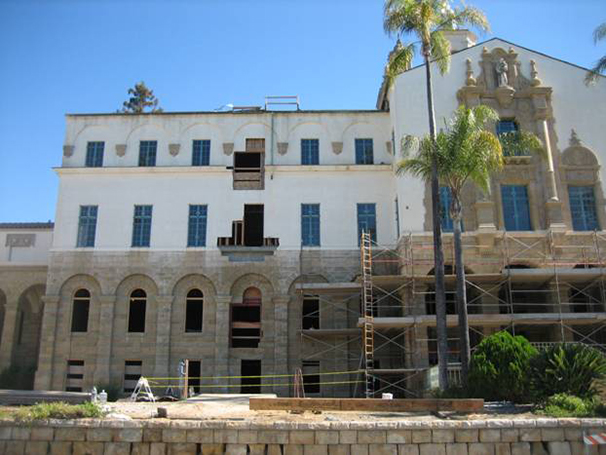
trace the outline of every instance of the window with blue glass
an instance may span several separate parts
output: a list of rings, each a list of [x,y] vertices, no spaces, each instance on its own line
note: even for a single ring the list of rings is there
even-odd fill
[[[302,246],[320,246],[320,204],[301,204],[301,220]]]
[[[85,164],[86,167],[103,167],[104,142],[100,141],[93,142],[87,142],[87,148]]]
[[[373,138],[355,138],[355,144],[356,164],[373,164],[374,160],[373,155]]]
[[[188,236],[187,247],[201,247],[206,246],[207,213],[207,205],[189,205]]]
[[[439,190],[440,206],[441,228],[443,232],[453,232],[454,225],[450,213],[450,207],[452,199],[452,194],[450,188],[445,186],[441,186]]]
[[[301,165],[319,165],[319,139],[301,139]]]
[[[210,161],[210,140],[193,140],[192,166],[208,166]]]
[[[78,228],[77,247],[94,247],[96,230],[98,207],[96,206],[80,206],[79,223]]]
[[[523,231],[532,230],[530,218],[529,205],[527,187],[522,185],[501,185],[501,192],[505,230],[510,231]]]
[[[357,204],[357,211],[358,233],[358,243],[360,243],[361,236],[362,232],[369,232],[371,236],[372,241],[377,242],[376,222],[376,204],[370,203],[366,203],[362,204]]]
[[[150,245],[152,214],[152,205],[135,205],[134,212],[132,243],[132,247],[149,247]]]
[[[599,230],[599,225],[597,215],[594,190],[594,186],[568,186],[570,207],[573,227],[574,231],[584,231]]]
[[[518,124],[512,119],[503,119],[498,121],[496,125],[496,129],[497,135],[502,142],[505,135],[511,140],[511,137],[515,135],[519,130]],[[506,147],[503,148],[503,156],[526,156],[530,154],[526,151],[514,149],[509,149]]]
[[[139,162],[139,166],[144,167],[152,167],[156,165],[157,141],[140,141]]]

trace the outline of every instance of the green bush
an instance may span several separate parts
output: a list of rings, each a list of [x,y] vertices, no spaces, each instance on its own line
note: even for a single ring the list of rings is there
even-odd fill
[[[476,396],[489,400],[505,400],[517,402],[522,402],[529,399],[529,379],[528,375],[530,360],[537,355],[537,350],[522,336],[512,336],[509,332],[501,331],[486,338],[479,344],[471,358],[469,377],[470,391]]]
[[[592,398],[597,394],[596,381],[606,376],[606,357],[599,350],[583,344],[557,344],[539,353],[531,363],[531,384],[534,395],[540,401],[557,394],[566,394],[584,398]]]
[[[121,398],[125,395],[120,385],[113,383],[108,384],[103,384],[97,387],[97,393],[101,393],[104,389],[108,396],[107,402],[114,402]]]
[[[39,403],[35,405],[19,409],[15,415],[15,420],[23,422],[30,422],[36,420],[59,419],[99,418],[103,416],[103,412],[97,403],[88,402],[77,405],[73,405],[62,402],[53,402],[51,403]]]
[[[585,399],[575,396],[562,393],[551,396],[547,399],[543,408],[542,413],[552,417],[579,417],[589,417],[604,416],[606,412],[606,407],[596,399]]]
[[[34,380],[36,368],[35,366],[24,366],[13,365],[3,370],[0,374],[0,389],[27,390],[32,390],[34,385]]]

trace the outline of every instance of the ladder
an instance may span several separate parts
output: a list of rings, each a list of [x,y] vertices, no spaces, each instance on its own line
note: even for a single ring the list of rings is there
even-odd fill
[[[365,394],[366,398],[372,398],[374,394],[374,378],[373,374],[374,364],[373,358],[374,348],[374,333],[373,310],[372,277],[372,241],[370,232],[363,231],[361,237],[361,255],[362,277],[363,317],[364,315],[363,332],[363,343],[365,374]]]

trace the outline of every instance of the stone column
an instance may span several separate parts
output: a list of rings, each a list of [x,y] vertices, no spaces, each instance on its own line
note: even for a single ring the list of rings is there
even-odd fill
[[[110,384],[111,357],[113,333],[114,311],[116,300],[116,295],[103,295],[98,297],[99,311],[99,323],[97,345],[96,361],[94,381],[97,386]]]
[[[57,335],[57,324],[60,296],[56,295],[46,295],[41,297],[44,304],[44,313],[40,338],[40,343],[38,365],[35,380],[34,389],[39,390],[49,390],[52,384],[55,340]]]
[[[216,305],[215,343],[214,376],[229,376],[229,350],[230,338],[229,340],[230,329],[229,325],[230,321],[230,306],[232,299],[231,295],[217,295],[215,299]],[[215,393],[228,393],[230,388],[224,387],[219,387],[214,390]],[[228,383],[228,379],[222,378],[215,379],[215,384],[219,384],[224,385]]]
[[[171,328],[171,319],[172,305],[175,297],[170,295],[168,296],[156,296],[157,321],[156,330],[156,355],[154,372],[154,376],[159,377],[166,377],[170,376],[169,371],[170,344]]]
[[[0,342],[0,371],[9,367],[12,361],[12,354],[17,326],[18,320],[18,301],[19,297],[11,294],[7,292],[6,298],[5,312],[2,333],[2,338]]]
[[[273,297],[275,326],[274,335],[274,374],[282,375],[289,373],[288,368],[289,364],[288,353],[288,305],[291,299],[290,295],[279,295]],[[288,386],[274,387],[273,392],[280,396],[289,396],[289,392],[290,388]],[[288,383],[290,378],[284,377],[282,378],[274,378],[276,383]]]

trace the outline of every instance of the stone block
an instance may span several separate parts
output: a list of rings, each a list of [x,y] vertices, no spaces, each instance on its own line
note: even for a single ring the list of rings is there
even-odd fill
[[[454,443],[450,444],[446,444],[446,455],[468,455],[468,451],[467,444],[463,443]]]
[[[54,432],[53,428],[49,427],[33,427],[31,430],[30,440],[35,441],[53,441]]]
[[[24,455],[25,447],[25,441],[19,440],[20,441],[13,440],[9,441],[5,441],[5,445],[4,450],[5,455]],[[71,452],[68,453],[71,454]]]
[[[350,446],[350,454],[353,455],[369,455],[369,448],[368,444],[353,444],[351,445]]]
[[[332,444],[328,446],[328,454],[331,455],[350,455],[349,445],[337,444]]]
[[[511,446],[511,451],[512,455],[531,455],[530,448],[530,444],[527,442],[518,442],[516,443],[512,443]]]
[[[300,444],[286,444],[288,445],[284,445],[284,455],[303,455],[303,448],[304,446]],[[249,453],[252,455],[252,451]]]
[[[583,437],[583,432],[581,429],[577,428],[565,428],[564,431],[565,440],[570,441],[582,441]]]
[[[468,451],[469,455],[495,455],[495,445],[492,443],[470,443],[468,446]]]
[[[338,431],[315,431],[315,444],[339,444],[339,435]]]
[[[108,442],[112,441],[112,430],[109,428],[88,428],[86,431],[86,440],[94,442]]]
[[[228,455],[246,455],[247,453],[247,445],[245,444],[226,444],[226,450],[225,454]]]
[[[86,438],[86,428],[70,427],[66,427],[64,428],[56,428],[54,437],[56,441],[84,441]]]
[[[213,436],[213,430],[209,429],[197,429],[195,430],[187,430],[186,441],[192,443],[210,443],[214,442]],[[242,442],[244,441],[239,441]]]
[[[130,450],[131,446],[130,443],[124,442],[112,442],[110,443],[105,443],[105,448],[104,455],[130,455]]]
[[[315,432],[310,430],[295,430],[289,432],[289,444],[315,444]]]
[[[165,443],[157,442],[154,442],[150,443],[150,455],[165,455],[166,453],[166,445]],[[145,436],[145,431],[144,434]]]
[[[431,442],[431,430],[412,430],[412,443],[427,443]]]
[[[50,442],[50,455],[72,455],[72,442],[56,442]]]
[[[541,429],[534,428],[522,428],[519,433],[520,441],[525,442],[532,442],[541,441],[542,437],[541,433]]]
[[[172,429],[162,429],[162,441],[166,443],[182,443],[187,441],[187,434],[186,430],[180,429]]]
[[[495,454],[498,455],[511,455],[511,448],[510,443],[496,443],[495,446]]]
[[[518,429],[510,428],[503,428],[505,429],[501,429],[501,442],[518,442],[519,438],[519,431]]]
[[[369,444],[369,453],[373,455],[398,455],[397,444]]]
[[[132,444],[131,451],[131,455],[150,455],[150,443],[138,442]]]
[[[114,433],[114,442],[142,442],[143,430],[140,428],[125,428],[119,430]]]
[[[317,444],[313,445],[305,445],[304,448],[304,455],[328,455],[328,446],[326,445],[322,445]]]
[[[432,430],[432,442],[437,443],[450,443],[454,442],[455,438],[454,434],[454,430],[441,429],[437,430]]]
[[[501,440],[501,430],[497,429],[480,429],[479,432],[479,441],[482,442],[500,442]]]
[[[242,430],[238,432],[238,443],[243,444],[253,444],[257,443],[257,431],[249,430]]]
[[[238,443],[238,430],[213,430],[213,442],[218,443]]]
[[[565,439],[564,433],[564,429],[560,428],[542,428],[541,431],[542,441],[564,441]]]
[[[353,430],[343,430],[339,432],[339,440],[340,444],[355,444],[357,441],[357,431]]]
[[[267,447],[267,455],[282,455],[281,445],[277,444],[269,444]]]
[[[549,455],[545,447],[544,447],[542,442],[532,442],[530,443],[531,447],[531,453],[534,455]]]
[[[48,445],[49,445],[48,441],[27,441],[25,447],[25,453],[28,455],[47,455],[48,451]],[[103,451],[101,447],[101,452],[90,452],[90,455],[102,455]],[[76,453],[74,450],[74,454]]]
[[[31,429],[26,427],[16,427],[12,429],[11,439],[14,440],[30,440],[31,438]]]
[[[95,442],[87,441],[85,442],[73,442],[73,455],[104,455],[104,442]]]
[[[0,440],[9,440],[11,439],[12,427],[0,427]]]
[[[455,432],[455,441],[462,443],[479,442],[479,430],[475,429],[457,429]]]
[[[265,455],[266,449],[266,445],[264,444],[249,444],[248,447],[250,455]]]
[[[387,443],[394,443],[399,444],[410,443],[412,438],[410,430],[388,430],[387,433]]]
[[[419,455],[419,446],[415,444],[399,444],[398,447],[398,455]]]
[[[548,447],[548,451],[549,455],[572,455],[570,444],[567,442],[555,441],[551,441],[547,443]]]
[[[262,443],[273,444],[288,444],[289,432],[285,431],[259,430],[257,436],[258,442]]]
[[[162,428],[144,428],[143,431],[143,441],[146,442],[162,442]]]
[[[201,444],[201,447],[202,455],[223,455],[224,450],[224,444]]]
[[[446,455],[445,444],[438,444],[424,443],[419,445],[419,451],[420,455]]]
[[[570,444],[572,455],[599,455],[599,451],[598,446],[588,446],[581,442],[570,442]]]
[[[168,445],[168,455],[189,455],[196,454],[197,450],[197,445],[194,443],[180,442],[182,443],[174,443]]]
[[[374,430],[372,431],[358,431],[358,443],[363,444],[372,444],[370,443],[376,444],[387,443],[387,438],[386,431],[380,430]]]

